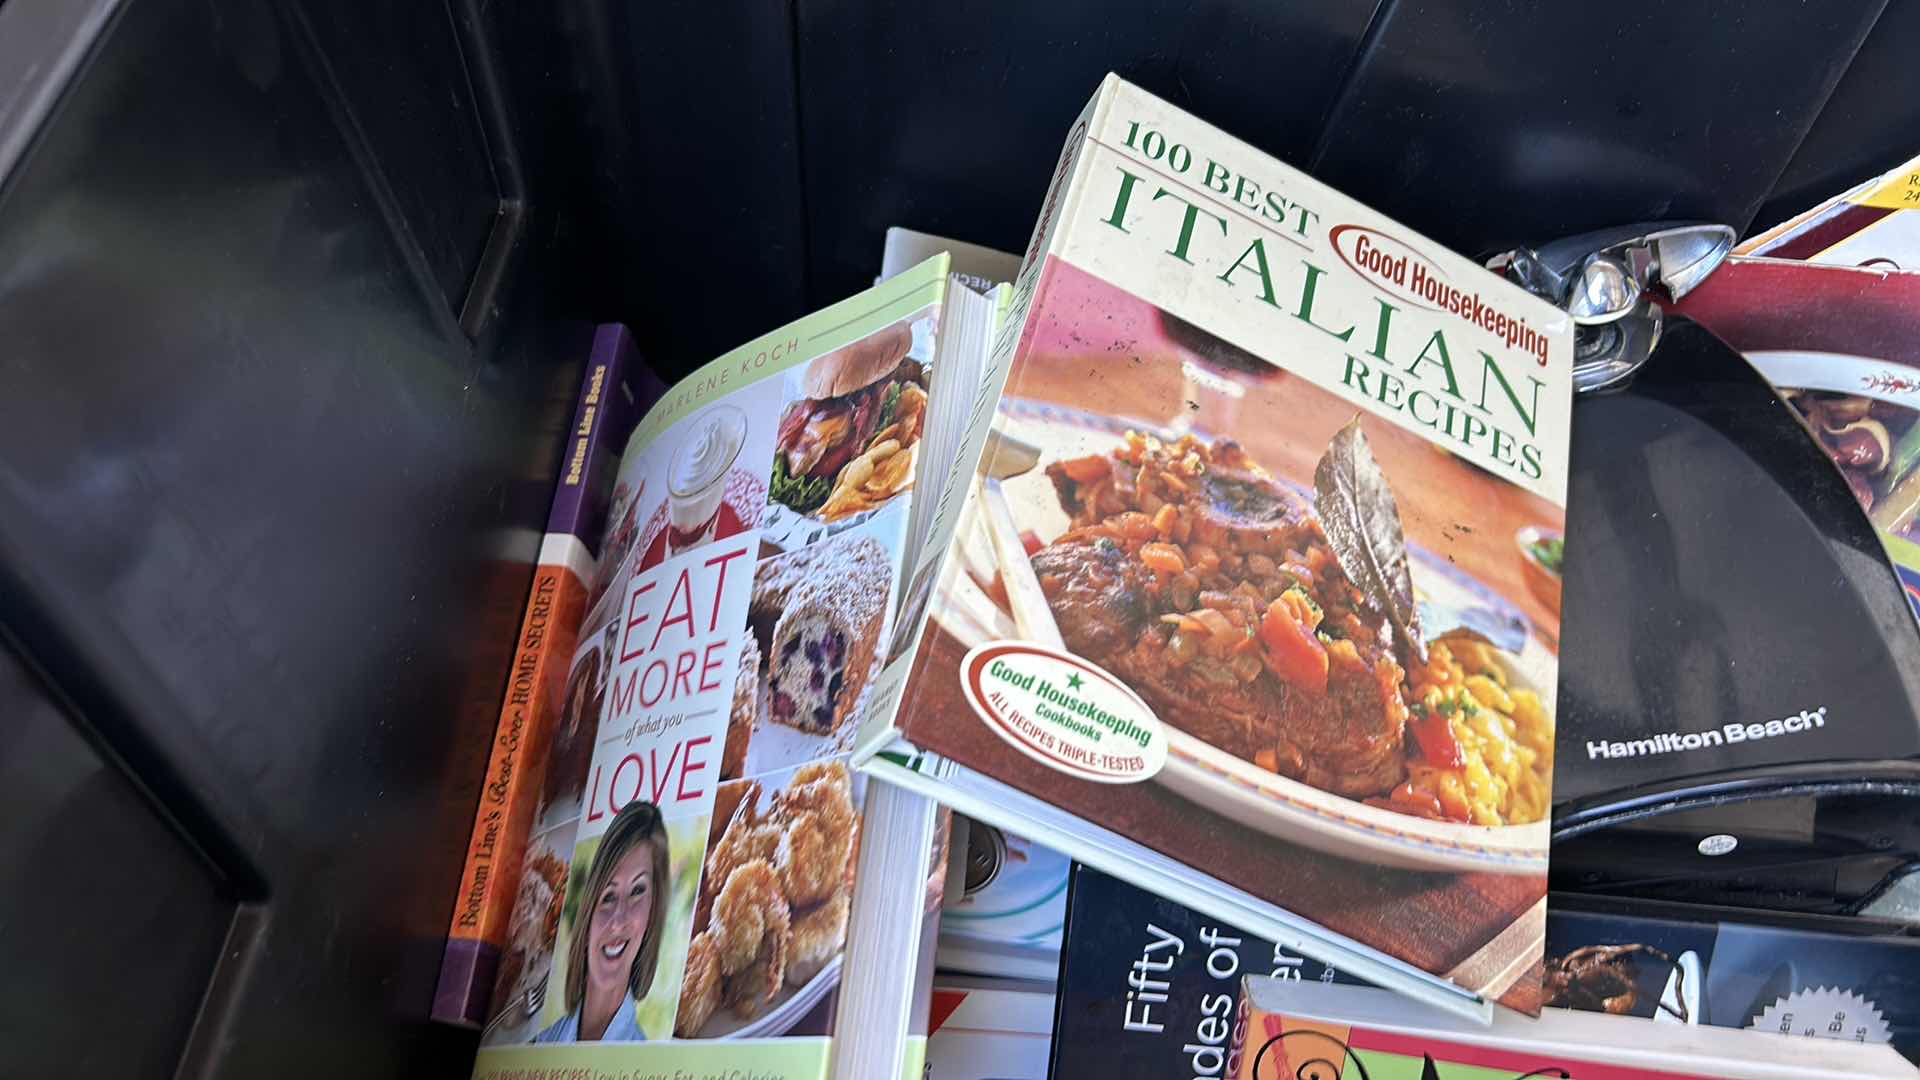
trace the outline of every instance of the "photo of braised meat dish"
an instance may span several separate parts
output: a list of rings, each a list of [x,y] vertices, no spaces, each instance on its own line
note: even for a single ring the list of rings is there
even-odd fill
[[[1053,462],[1045,469],[1070,528],[1031,555],[1032,567],[1067,647],[1123,679],[1171,726],[1268,771],[1341,796],[1428,819],[1485,825],[1526,824],[1544,819],[1548,807],[1553,735],[1550,715],[1532,691],[1513,685],[1499,650],[1469,636],[1427,642],[1420,629],[1391,493],[1355,423],[1336,437],[1315,481],[1321,495],[1312,503],[1270,475],[1235,441],[1185,435],[1171,442],[1134,431],[1108,453]],[[1363,587],[1348,570],[1357,560],[1376,575]]]

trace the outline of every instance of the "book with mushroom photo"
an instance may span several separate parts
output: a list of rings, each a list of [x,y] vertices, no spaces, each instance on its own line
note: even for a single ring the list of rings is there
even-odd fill
[[[1112,75],[1069,132],[932,533],[907,572],[904,607],[854,755],[867,772],[1368,981],[1481,1020],[1497,1003],[1537,1012],[1543,939],[1573,350],[1571,318],[1509,281]]]
[[[924,1046],[925,979],[899,956],[930,955],[946,861],[945,831],[936,806],[903,813],[854,765],[853,750],[898,623],[902,568],[925,539],[1004,297],[980,295],[951,276],[944,255],[717,358],[670,388],[634,429],[621,460],[602,562],[570,662],[499,981],[474,1075],[748,1075],[825,1078],[850,1023],[905,1075],[917,1075]]]

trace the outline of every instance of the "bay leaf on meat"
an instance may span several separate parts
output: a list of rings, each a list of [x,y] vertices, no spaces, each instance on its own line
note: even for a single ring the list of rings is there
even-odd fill
[[[1372,454],[1357,416],[1334,435],[1315,471],[1315,506],[1332,549],[1342,569],[1374,606],[1385,614],[1406,652],[1417,662],[1425,663],[1426,655],[1412,583],[1404,533],[1393,490]]]

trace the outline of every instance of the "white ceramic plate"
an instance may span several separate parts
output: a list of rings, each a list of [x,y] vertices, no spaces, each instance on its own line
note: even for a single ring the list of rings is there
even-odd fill
[[[1169,757],[1155,780],[1195,803],[1263,833],[1322,852],[1378,865],[1416,869],[1537,875],[1546,873],[1549,823],[1496,827],[1432,821],[1375,807],[1274,774],[1183,732],[1168,720]],[[1103,418],[1085,421],[1075,411],[1046,407],[1042,416],[1015,409],[1011,433],[1033,444],[1052,448],[1047,459],[1097,452],[1111,445],[1112,434],[1092,427],[1115,423]],[[967,575],[962,575],[937,608],[942,627],[969,646],[991,639],[1020,637],[1014,624]],[[1064,531],[1067,521],[1041,468],[1003,483],[1016,523],[1046,540]],[[1512,607],[1439,557],[1415,549],[1411,562],[1416,595],[1455,604],[1464,596],[1505,611]],[[1514,685],[1536,690],[1553,685],[1553,655],[1529,632],[1523,650],[1504,654]],[[964,559],[985,579],[994,572],[990,544],[973,519],[963,517]],[[1075,437],[1082,422],[1088,424],[1084,440]]]
[[[1264,833],[1330,854],[1384,866],[1412,869],[1544,875],[1547,870],[1548,822],[1519,826],[1491,827],[1432,821],[1367,805],[1269,772],[1169,726],[1169,755],[1158,781],[1196,803]]]
[[[804,515],[783,504],[771,501],[767,503],[760,523],[764,539],[783,550],[793,550],[822,540],[863,524],[893,503],[889,501],[881,506],[862,511],[830,523],[825,523],[810,515]]]
[[[843,954],[835,956],[810,980],[799,988],[784,987],[776,1001],[752,1020],[740,1021],[723,1004],[695,1037],[701,1039],[733,1038],[738,1039],[775,1037],[785,1034],[814,1008],[840,981]]]
[[[1920,409],[1920,370],[1900,363],[1856,355],[1808,351],[1774,350],[1755,350],[1744,353],[1746,359],[1776,387],[1830,391],[1871,398],[1910,408]]]

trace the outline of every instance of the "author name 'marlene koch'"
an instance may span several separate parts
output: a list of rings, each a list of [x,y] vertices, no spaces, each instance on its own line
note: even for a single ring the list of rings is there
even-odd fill
[[[1755,723],[1727,723],[1720,728],[1697,732],[1663,732],[1646,738],[1623,741],[1587,741],[1589,760],[1641,757],[1694,750],[1804,733],[1824,727],[1827,708],[1822,706],[1813,710],[1803,710],[1796,715]]]

